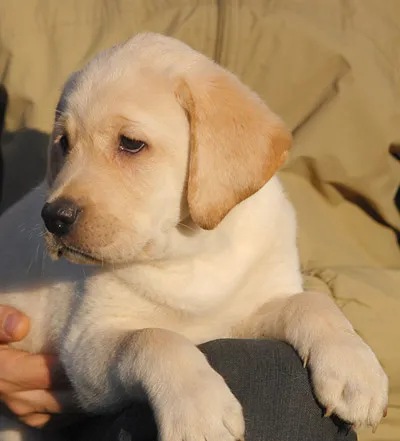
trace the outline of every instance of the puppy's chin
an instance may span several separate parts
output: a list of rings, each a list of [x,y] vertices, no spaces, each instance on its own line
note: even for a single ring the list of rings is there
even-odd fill
[[[108,263],[76,248],[65,245],[60,239],[56,238],[52,233],[46,232],[44,236],[49,257],[53,260],[58,260],[63,257],[72,263],[88,265],[103,265]]]

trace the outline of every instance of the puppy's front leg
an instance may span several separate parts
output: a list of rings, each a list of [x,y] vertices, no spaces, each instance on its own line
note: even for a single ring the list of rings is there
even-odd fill
[[[283,340],[291,344],[310,368],[315,394],[322,405],[326,407],[328,416],[332,411],[343,419],[357,425],[366,425],[376,427],[386,411],[388,396],[388,379],[372,350],[356,333],[351,325],[331,298],[321,293],[308,292],[277,300],[265,305],[252,320],[253,334]]]
[[[79,398],[84,408],[89,411],[102,412],[111,410],[114,406],[121,406],[131,401],[138,384],[144,389],[152,405],[158,425],[161,441],[236,441],[244,438],[244,422],[241,407],[221,376],[213,370],[202,353],[190,342],[178,334],[160,329],[145,329],[132,332],[113,332],[106,329],[98,329],[83,333],[78,338],[74,338],[75,344],[69,342],[62,357]]]

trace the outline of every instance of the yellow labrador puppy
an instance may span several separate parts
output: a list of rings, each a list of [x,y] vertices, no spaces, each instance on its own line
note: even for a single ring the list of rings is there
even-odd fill
[[[292,139],[279,118],[252,92],[233,75],[179,41],[161,35],[143,34],[100,54],[68,81],[58,107],[51,143],[49,179],[52,187],[42,210],[48,252],[53,258],[100,266],[90,274],[63,260],[38,266],[39,258],[28,263],[23,242],[2,248],[0,261],[2,276],[0,303],[10,303],[27,312],[34,322],[30,337],[17,346],[26,350],[59,353],[83,408],[96,413],[117,409],[145,390],[153,407],[162,441],[231,441],[243,439],[245,429],[241,406],[221,377],[210,366],[196,344],[224,337],[256,337],[280,339],[292,344],[311,371],[315,395],[326,409],[355,424],[377,426],[387,405],[388,380],[371,349],[364,342],[328,296],[314,292],[303,292],[296,241],[296,219],[275,172],[285,160]],[[3,219],[0,238],[2,244],[21,233],[9,234],[18,216],[26,218],[40,208],[41,189]],[[33,270],[37,276],[34,282],[29,278]]]

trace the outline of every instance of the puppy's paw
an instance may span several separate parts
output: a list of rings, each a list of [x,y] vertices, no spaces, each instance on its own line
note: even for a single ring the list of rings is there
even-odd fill
[[[243,440],[245,427],[241,405],[232,393],[221,376],[211,369],[202,370],[197,377],[180,384],[179,388],[175,387],[166,391],[156,398],[153,402],[161,440],[166,441],[232,441]]]
[[[333,412],[344,420],[351,423],[356,427],[363,426],[371,426],[374,431],[386,412],[388,397],[388,379],[372,350],[364,342],[358,335],[344,331],[339,331],[338,334],[327,336],[311,346],[308,357],[308,361],[311,371],[315,395],[326,410],[327,417]]]

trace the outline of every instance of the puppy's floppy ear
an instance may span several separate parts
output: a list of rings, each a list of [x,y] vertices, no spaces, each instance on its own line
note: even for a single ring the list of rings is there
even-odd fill
[[[291,136],[280,119],[264,104],[260,98],[246,87],[233,75],[214,65],[212,74],[203,74],[180,81],[177,88],[176,93],[179,101],[188,114],[190,122],[191,138],[188,186],[188,203],[191,216],[195,223],[204,229],[214,229],[235,205],[254,194],[270,179],[285,160],[291,144]]]

